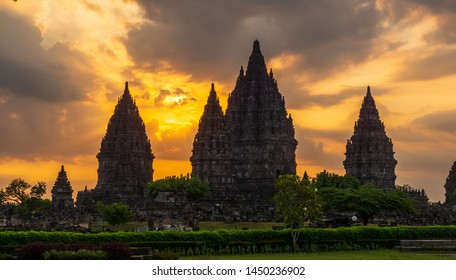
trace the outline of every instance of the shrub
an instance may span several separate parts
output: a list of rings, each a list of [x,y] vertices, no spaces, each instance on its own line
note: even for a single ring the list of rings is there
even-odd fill
[[[201,232],[155,231],[138,233],[126,232],[87,234],[64,232],[0,232],[0,253],[11,253],[18,247],[17,253],[18,259],[43,259],[42,254],[46,251],[55,250],[59,251],[66,250],[76,251],[80,249],[95,250],[100,250],[105,243],[122,242],[137,247],[150,247],[158,252],[172,252],[184,254],[193,251],[193,254],[207,255],[211,254],[236,252],[240,253],[257,252],[286,252],[292,244],[289,229],[279,231],[271,230],[251,230],[247,231],[237,230],[199,231]],[[456,239],[456,226],[426,226],[424,227],[357,227],[329,229],[304,228],[300,230],[299,247],[303,250],[310,251],[342,248],[342,244],[353,247],[366,248],[393,248],[400,239]],[[125,246],[118,244],[118,251],[122,251]],[[110,260],[118,257],[111,256]]]
[[[153,253],[150,258],[150,259],[155,260],[175,260],[179,259],[180,255],[181,254],[169,252],[156,252],[158,253]]]
[[[93,245],[82,243],[69,244],[59,243],[52,243],[36,242],[32,242],[34,243],[29,243],[23,246],[17,250],[17,255],[18,259],[25,260],[40,260],[44,259],[44,252],[53,250],[57,251],[77,251],[82,249],[89,250],[94,250],[97,248]]]
[[[205,242],[201,241],[181,241],[175,240],[177,241],[149,241],[133,242],[129,242],[128,244],[133,247],[149,247],[153,250],[157,249],[161,251],[172,248],[181,248],[186,250],[190,249],[195,250],[196,248],[201,249],[205,244]]]
[[[30,243],[23,246],[19,249],[17,251],[17,255],[18,259],[23,260],[42,260],[44,252],[49,249],[49,245],[43,242],[36,242],[34,243]]]
[[[0,253],[0,260],[10,260],[14,259],[14,256],[10,254]]]
[[[101,260],[106,259],[106,253],[102,251],[98,250],[92,251],[84,249],[81,249],[77,251],[66,250],[64,251],[55,251],[57,250],[46,251],[43,255],[45,260]]]
[[[132,251],[130,247],[130,246],[125,243],[121,242],[111,242],[113,243],[108,243],[101,246],[103,250],[106,254],[106,258],[110,260],[125,260],[130,259],[132,255]]]

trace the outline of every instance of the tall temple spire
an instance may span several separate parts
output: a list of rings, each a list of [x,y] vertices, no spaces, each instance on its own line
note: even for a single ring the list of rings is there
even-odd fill
[[[211,91],[210,91],[208,99],[204,109],[203,115],[201,118],[200,122],[204,126],[209,126],[212,128],[217,127],[221,127],[223,120],[223,112],[219,102],[219,100],[216,93],[214,83],[212,83],[211,86]]]
[[[258,40],[254,40],[253,47],[251,55],[250,55],[248,63],[246,76],[250,80],[261,77],[265,75],[267,75],[267,69],[265,63],[265,61],[260,48],[260,44]]]
[[[261,211],[266,215],[271,215],[271,200],[274,189],[274,181],[280,174],[296,174],[296,163],[295,154],[297,143],[294,135],[293,119],[288,117],[283,96],[279,91],[273,77],[272,70],[268,73],[258,40],[254,40],[245,76],[243,67],[241,67],[234,89],[229,95],[227,108],[224,116],[215,94],[215,90],[211,90],[204,112],[200,120],[198,131],[195,137],[191,159],[192,167],[192,174],[200,177],[210,183],[212,195],[217,204],[224,204],[224,200],[230,201],[232,209],[240,209],[252,211],[252,215],[259,216]],[[249,207],[255,207],[254,211]]]
[[[134,102],[129,90],[128,82],[129,81],[125,82],[125,87],[124,92],[121,98],[120,99],[120,100],[124,100],[124,102],[130,103],[134,103]]]
[[[370,86],[368,86],[366,95],[364,98],[360,112],[360,121],[366,121],[373,122],[371,121],[380,122],[380,119],[378,111],[373,97],[371,93]]]
[[[136,207],[134,199],[138,202],[140,198],[144,197],[146,185],[153,177],[153,173],[152,164],[154,157],[151,150],[151,145],[146,133],[145,125],[139,113],[139,110],[131,96],[128,85],[126,81],[124,93],[115,108],[114,113],[110,119],[105,136],[102,141],[100,151],[97,156],[99,162],[98,175],[98,181],[95,190],[103,195],[106,202],[122,202],[127,204],[131,207]]]
[[[343,163],[347,174],[356,177],[363,183],[371,182],[377,185],[377,187],[384,189],[391,189],[395,188],[395,167],[397,162],[394,158],[393,145],[391,140],[386,134],[384,125],[381,121],[371,91],[370,86],[368,86],[366,96],[365,96],[361,107],[358,121],[355,124],[353,136],[347,141],[346,150],[346,159]]]
[[[224,123],[224,115],[216,93],[214,83],[212,83],[210,93],[202,115],[200,119],[198,129],[193,144],[192,156],[190,158],[192,166],[192,174],[211,183],[224,180],[228,177],[224,174],[229,173],[225,166],[226,146],[226,141]]]

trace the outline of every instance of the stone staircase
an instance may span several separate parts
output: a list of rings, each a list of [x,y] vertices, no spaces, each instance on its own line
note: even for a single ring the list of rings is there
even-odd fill
[[[395,247],[397,249],[403,251],[408,251],[431,252],[456,252],[456,240],[400,240],[400,245]]]

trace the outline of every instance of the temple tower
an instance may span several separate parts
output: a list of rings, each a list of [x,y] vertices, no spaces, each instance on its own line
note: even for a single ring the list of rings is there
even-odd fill
[[[229,175],[231,175],[229,162],[227,156],[229,147],[224,127],[224,116],[213,82],[211,88],[207,102],[205,106],[203,114],[199,122],[198,131],[194,138],[192,154],[190,160],[192,164],[192,174],[200,178],[213,184],[226,183],[229,179]]]
[[[127,204],[133,208],[141,208],[143,206],[147,183],[152,180],[153,176],[153,169],[152,169],[154,156],[151,150],[151,145],[146,133],[145,126],[135,102],[130,94],[127,81],[122,97],[118,101],[113,114],[109,121],[106,133],[101,143],[100,151],[97,156],[99,164],[98,171],[98,181],[95,190],[97,194],[104,201],[109,203],[114,202],[122,202]]]
[[[355,177],[363,183],[372,182],[380,189],[389,190],[395,188],[395,167],[397,162],[394,158],[393,145],[392,141],[386,134],[384,125],[381,120],[369,87],[367,87],[367,93],[363,101],[358,120],[355,124],[353,136],[347,140],[346,149],[346,158],[343,164],[347,174]]]
[[[51,191],[52,195],[52,209],[55,211],[62,211],[72,209],[74,208],[74,203],[72,195],[73,194],[73,190],[71,186],[70,181],[68,180],[66,172],[63,165],[62,166],[54,185]]]
[[[297,145],[294,135],[293,119],[287,113],[284,99],[278,89],[277,83],[273,76],[272,70],[268,73],[259,42],[255,40],[245,73],[242,66],[234,88],[229,96],[227,110],[224,116],[213,86],[211,91],[195,137],[191,159],[192,165],[192,174],[200,177],[210,183],[213,196],[212,200],[216,205],[224,204],[226,209],[231,208],[232,212],[249,217],[258,217],[260,212],[271,211],[272,204],[271,200],[274,189],[274,181],[280,174],[296,174],[296,164],[295,153]]]
[[[452,166],[444,186],[445,190],[445,203],[451,205],[455,205],[456,203],[456,195],[455,190],[456,192],[456,161],[455,161]]]
[[[228,104],[226,112],[226,129],[232,148],[232,176],[242,191],[252,192],[269,197],[274,189],[273,184],[274,179],[281,174],[296,174],[296,165],[295,154],[297,143],[294,137],[294,130],[292,118],[287,114],[284,98],[279,91],[276,80],[274,79],[272,69],[268,73],[258,39],[253,42],[253,49],[249,59],[245,75],[242,66],[235,87],[228,99]]]

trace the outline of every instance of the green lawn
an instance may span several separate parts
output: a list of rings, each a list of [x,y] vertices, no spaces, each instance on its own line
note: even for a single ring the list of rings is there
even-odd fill
[[[273,254],[258,254],[236,255],[225,255],[205,256],[181,257],[182,260],[456,260],[456,255],[452,254],[436,253],[419,253],[403,252],[395,250],[379,249],[381,250],[361,251],[329,252],[313,253],[299,253],[295,254],[291,253]]]

